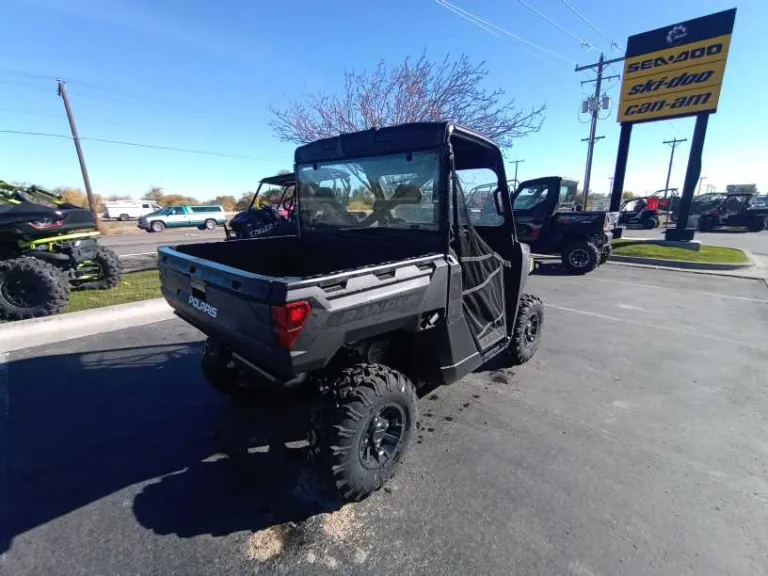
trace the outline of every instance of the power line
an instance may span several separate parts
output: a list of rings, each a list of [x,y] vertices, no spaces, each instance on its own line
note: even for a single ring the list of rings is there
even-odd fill
[[[480,23],[525,45],[550,55],[571,64],[575,64],[575,61],[525,39],[484,19],[474,14],[444,0],[435,0],[437,4],[445,8],[453,9],[452,11],[458,11],[464,14],[470,18]]]
[[[442,4],[446,8],[456,14],[460,17],[488,32],[500,38],[500,34],[495,31],[491,28],[471,18],[455,8],[452,5],[444,4],[438,1],[438,4]]]
[[[560,30],[580,43],[583,48],[587,48],[589,50],[595,50],[595,48],[586,41],[580,38],[576,35],[539,11],[529,4],[524,0],[518,0],[519,3],[538,16],[543,19],[551,25]]]
[[[212,151],[179,148],[168,146],[106,139],[89,137],[81,137],[79,140],[143,148],[171,151],[183,153],[221,157],[253,160],[267,162],[276,162],[281,160],[225,153]],[[22,135],[45,137],[64,139],[71,140],[72,136],[52,133],[24,131],[0,129],[0,133]]]
[[[610,42],[611,48],[616,48],[620,50],[622,49],[621,45],[620,45],[607,35],[600,29],[584,16],[567,0],[561,0],[562,3],[575,15],[606,40]]]

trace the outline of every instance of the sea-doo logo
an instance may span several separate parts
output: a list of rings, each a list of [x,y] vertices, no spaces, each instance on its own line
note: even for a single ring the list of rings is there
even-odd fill
[[[212,306],[208,303],[200,300],[190,295],[189,297],[188,304],[194,308],[208,315],[212,318],[217,318],[217,308]]]
[[[682,39],[686,37],[688,33],[686,26],[682,25],[676,25],[668,31],[666,36],[666,40],[668,44],[673,44]]]

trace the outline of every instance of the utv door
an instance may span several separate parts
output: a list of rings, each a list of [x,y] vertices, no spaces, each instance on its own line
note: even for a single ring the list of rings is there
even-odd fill
[[[522,182],[512,196],[512,206],[518,240],[531,245],[536,245],[542,232],[546,227],[550,217],[558,207],[562,179],[558,177],[546,177]]]

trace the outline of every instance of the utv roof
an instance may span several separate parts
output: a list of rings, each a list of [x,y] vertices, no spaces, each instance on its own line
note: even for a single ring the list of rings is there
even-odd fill
[[[419,122],[366,130],[323,139],[298,147],[295,152],[295,163],[305,163],[337,160],[348,158],[371,156],[435,148],[445,143],[450,136],[458,136],[463,139],[495,148],[495,143],[473,130],[450,122]]]
[[[285,174],[281,174],[269,177],[263,178],[260,183],[268,184],[282,187],[295,183],[295,176],[293,172]]]

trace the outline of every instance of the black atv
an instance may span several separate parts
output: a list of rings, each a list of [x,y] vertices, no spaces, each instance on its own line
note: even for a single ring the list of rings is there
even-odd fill
[[[698,215],[698,230],[704,232],[713,231],[721,227],[742,227],[751,232],[760,232],[766,228],[766,218],[768,218],[768,208],[752,205],[752,194],[747,193],[743,194],[728,194],[721,199],[712,198],[711,201],[721,200],[715,205]]]
[[[99,244],[95,221],[89,211],[67,203],[61,197],[37,186],[22,188],[0,181],[0,320],[18,320],[52,315],[61,311],[68,303],[71,289],[110,289],[117,285],[122,275],[122,265],[117,255],[111,250]]]
[[[658,227],[660,221],[658,208],[651,208],[646,198],[631,198],[624,202],[620,208],[619,224],[627,226],[636,226],[645,229],[653,229]],[[652,204],[658,206],[657,202]]]

